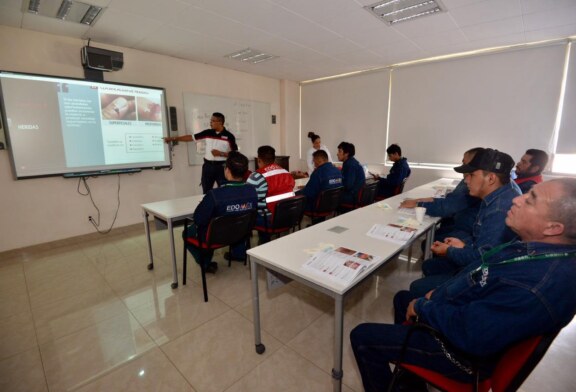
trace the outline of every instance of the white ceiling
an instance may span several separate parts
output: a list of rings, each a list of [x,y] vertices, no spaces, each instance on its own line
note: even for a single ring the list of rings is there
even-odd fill
[[[275,78],[301,81],[391,65],[400,62],[491,47],[576,36],[576,0],[442,0],[447,12],[401,23],[391,28],[362,8],[376,1],[370,0],[83,0],[83,2],[106,7],[94,26],[90,27],[31,14],[23,11],[27,8],[28,0],[0,0],[0,24],[20,28],[85,39],[91,38],[93,46],[102,43],[137,49]],[[257,64],[248,64],[229,59],[223,56],[248,47],[278,56],[278,58]]]

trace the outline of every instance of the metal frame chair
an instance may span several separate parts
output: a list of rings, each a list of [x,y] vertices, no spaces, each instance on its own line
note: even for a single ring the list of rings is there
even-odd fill
[[[468,359],[475,379],[474,383],[467,383],[456,381],[434,371],[418,366],[402,362],[406,352],[411,337],[414,331],[421,330],[427,331],[440,340],[450,351],[459,352],[452,348],[450,343],[441,334],[425,324],[414,324],[408,333],[403,345],[399,360],[396,364],[393,379],[387,391],[392,391],[399,374],[403,370],[413,373],[440,390],[448,392],[489,392],[514,392],[518,389],[538,364],[558,334],[560,329],[550,333],[529,338],[512,345],[501,356],[491,376],[487,379],[480,381],[477,363],[472,359]]]
[[[404,189],[405,185],[405,184],[408,180],[410,176],[406,176],[408,177],[405,177],[401,184],[398,185],[394,190],[394,192],[392,196],[389,197],[392,197],[402,193]],[[375,199],[376,201],[380,201],[385,199],[388,197],[376,196]]]
[[[296,196],[278,201],[275,207],[275,211],[271,223],[268,225],[268,219],[264,219],[264,226],[254,226],[255,230],[273,235],[275,234],[279,237],[282,233],[294,230],[297,225],[300,230],[300,226],[304,213],[306,198],[303,196]]]
[[[201,236],[193,237],[188,237],[184,242],[183,269],[183,285],[186,285],[187,261],[187,253],[186,244],[191,245],[201,250],[214,250],[228,246],[229,247],[242,241],[246,241],[248,249],[250,236],[256,220],[256,210],[254,209],[247,212],[235,214],[222,215],[211,219],[206,233],[205,240],[202,240]],[[204,297],[206,303],[208,300],[206,278],[206,266],[202,263],[200,264]],[[193,221],[189,219],[185,220],[184,232],[187,232],[188,223]],[[229,260],[229,267],[232,262]]]
[[[376,181],[372,181],[370,182],[366,182],[360,190],[357,198],[354,203],[344,203],[340,204],[339,209],[347,211],[366,206],[374,202],[377,190],[378,182]]]
[[[320,192],[319,196],[317,197],[314,209],[310,211],[304,211],[304,214],[312,219],[313,224],[315,223],[314,221],[319,219],[328,217],[335,214],[339,204],[342,191],[343,191],[343,187],[338,187],[324,190]]]

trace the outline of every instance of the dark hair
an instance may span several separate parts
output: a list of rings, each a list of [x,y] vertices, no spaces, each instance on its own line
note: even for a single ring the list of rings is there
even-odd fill
[[[355,153],[355,148],[354,144],[346,142],[341,142],[338,146],[337,148],[342,150],[344,152],[342,153],[348,154],[348,156],[349,158],[354,157]]]
[[[536,149],[529,149],[524,153],[531,156],[530,162],[530,166],[539,166],[539,171],[535,174],[537,175],[541,174],[544,169],[545,169],[549,159],[548,154],[544,151]]]
[[[248,160],[246,156],[237,151],[230,151],[226,160],[226,166],[229,170],[234,179],[240,179],[244,177],[244,175],[248,169]]]
[[[564,191],[564,194],[557,197],[549,203],[549,218],[555,221],[561,222],[564,226],[564,231],[563,236],[568,239],[573,243],[576,243],[576,178],[560,178],[558,179],[550,180],[550,182],[557,182],[561,183]]]
[[[386,149],[386,153],[389,155],[396,153],[400,156],[402,156],[402,154],[400,146],[396,144],[392,144]]]
[[[214,117],[218,119],[223,125],[225,122],[225,116],[221,113],[217,112],[215,112],[211,115]]]
[[[315,158],[319,158],[323,160],[323,161],[327,161],[328,159],[328,157],[327,152],[321,149],[317,149],[319,150],[314,151],[312,155],[314,159]]]
[[[509,184],[511,180],[510,173],[510,172],[503,173],[499,173],[485,170],[482,170],[484,176],[486,176],[490,174],[491,173],[495,175],[499,180],[499,182],[503,185]]]
[[[318,139],[321,137],[313,132],[308,132],[308,138],[310,138],[313,144],[317,139]]]
[[[264,146],[260,146],[257,151],[258,158],[262,160],[265,164],[269,164],[274,162],[275,160],[275,149],[270,146],[266,145]]]

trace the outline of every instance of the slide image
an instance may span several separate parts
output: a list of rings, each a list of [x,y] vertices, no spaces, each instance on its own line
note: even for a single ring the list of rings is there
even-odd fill
[[[136,97],[138,120],[141,121],[147,121],[162,122],[162,107],[159,96],[158,99],[154,99],[142,97]]]
[[[102,119],[107,120],[124,120],[131,121],[136,120],[136,114],[135,97],[133,96],[106,94],[100,94],[100,101],[102,112]]]

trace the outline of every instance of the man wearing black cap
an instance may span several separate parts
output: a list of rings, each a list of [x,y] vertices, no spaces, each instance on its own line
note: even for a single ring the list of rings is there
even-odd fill
[[[419,295],[423,295],[449,279],[456,273],[472,261],[477,259],[484,253],[498,244],[509,241],[514,238],[514,234],[505,224],[506,214],[512,204],[512,200],[520,194],[519,190],[511,184],[510,173],[514,165],[514,161],[508,154],[489,148],[478,152],[470,162],[453,169],[457,172],[463,173],[470,195],[482,199],[479,211],[472,230],[472,239],[465,243],[460,239],[448,236],[443,242],[435,241],[431,249],[436,256],[423,262],[422,268],[425,277],[417,280],[411,284],[410,290]]]

